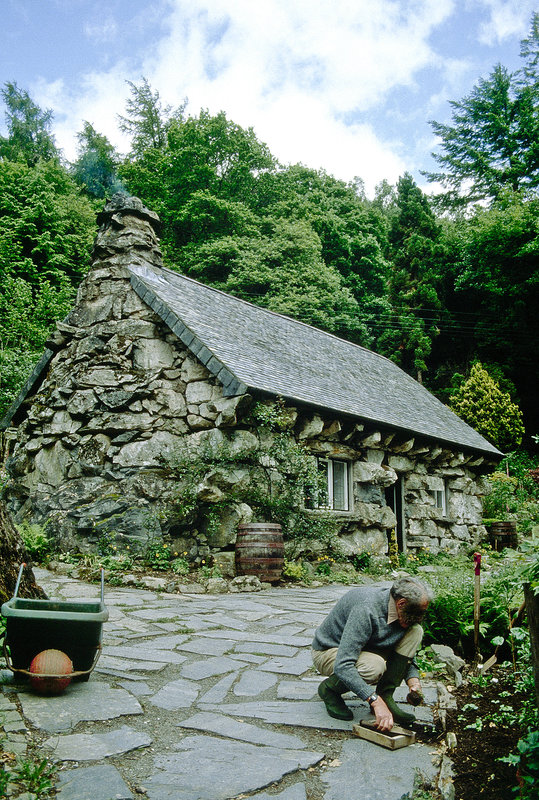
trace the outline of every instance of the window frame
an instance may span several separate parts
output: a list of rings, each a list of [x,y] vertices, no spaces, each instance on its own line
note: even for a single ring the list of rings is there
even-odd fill
[[[345,513],[351,511],[351,500],[352,494],[350,488],[350,462],[344,459],[329,457],[317,457],[317,461],[319,468],[325,468],[327,499],[327,504],[315,504],[313,508],[317,509],[333,511],[337,513]],[[343,493],[343,508],[335,508],[335,481],[334,464],[336,463],[342,465],[343,469],[342,487]]]
[[[443,487],[441,490],[435,489],[430,489],[430,494],[433,499],[435,508],[442,513],[443,517],[447,517],[448,512],[448,508],[447,485],[445,481],[443,483]]]

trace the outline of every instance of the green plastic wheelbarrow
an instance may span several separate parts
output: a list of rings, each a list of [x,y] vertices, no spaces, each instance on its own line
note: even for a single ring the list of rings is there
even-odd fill
[[[62,651],[71,659],[73,666],[72,679],[87,680],[100,657],[103,624],[108,618],[109,614],[104,602],[104,571],[101,569],[101,582],[100,599],[95,601],[61,601],[38,599],[24,599],[18,597],[19,586],[25,564],[21,564],[13,597],[2,605],[1,612],[6,621],[6,631],[4,641],[4,653],[8,669],[24,677],[31,677],[30,664],[36,655],[45,650],[54,649]],[[41,675],[41,677],[60,677],[56,675]]]

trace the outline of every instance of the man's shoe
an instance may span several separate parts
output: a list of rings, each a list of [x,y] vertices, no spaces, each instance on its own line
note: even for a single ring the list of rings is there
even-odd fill
[[[376,688],[377,693],[382,697],[389,709],[396,723],[405,727],[410,725],[416,720],[415,715],[402,711],[393,698],[393,692],[402,682],[406,673],[409,662],[408,658],[398,653],[394,653],[387,662],[386,670],[381,677]]]
[[[346,720],[353,720],[353,714],[340,695],[349,690],[345,684],[340,681],[333,675],[321,683],[318,688],[318,693],[325,704],[328,715],[335,719]]]

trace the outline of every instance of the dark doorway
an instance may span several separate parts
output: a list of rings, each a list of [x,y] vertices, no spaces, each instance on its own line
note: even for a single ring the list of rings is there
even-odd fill
[[[399,552],[406,553],[406,541],[404,519],[403,484],[402,479],[399,477],[395,483],[385,489],[385,496],[386,504],[391,508],[395,515],[397,522],[396,529],[397,543]]]

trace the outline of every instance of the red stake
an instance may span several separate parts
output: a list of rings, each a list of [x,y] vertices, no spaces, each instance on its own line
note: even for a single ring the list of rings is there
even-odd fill
[[[479,630],[480,608],[480,581],[481,559],[481,553],[476,552],[473,557],[475,565],[474,603],[474,643],[476,655],[478,654],[479,648]]]

